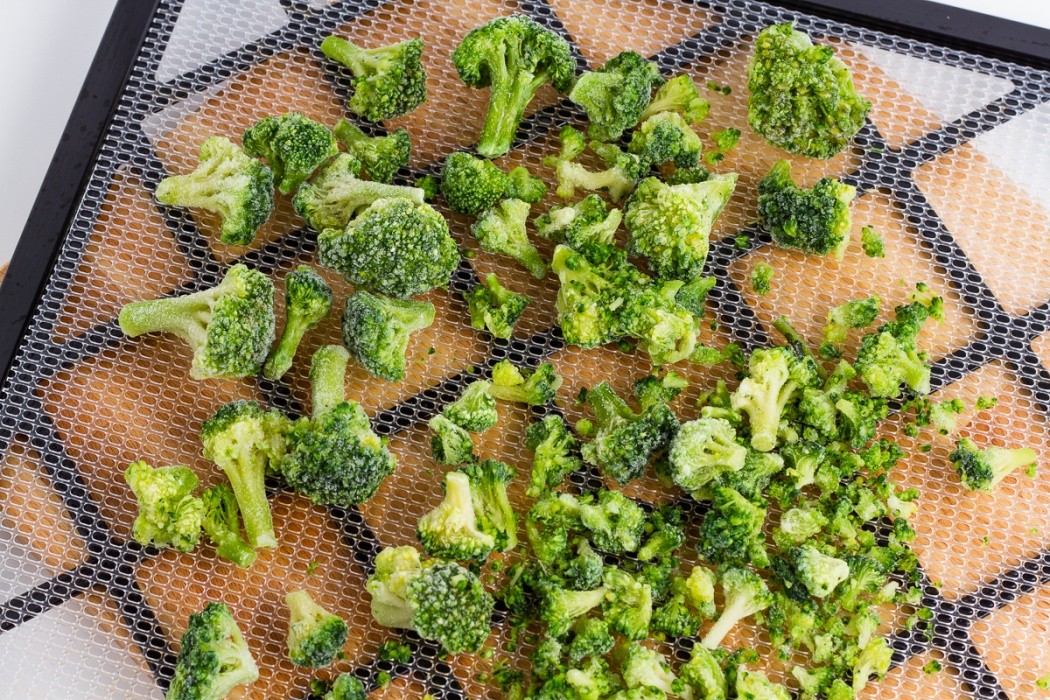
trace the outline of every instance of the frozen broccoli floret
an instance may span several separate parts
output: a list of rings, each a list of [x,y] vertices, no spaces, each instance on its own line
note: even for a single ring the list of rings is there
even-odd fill
[[[671,475],[674,483],[695,497],[699,497],[712,482],[727,471],[735,471],[743,468],[748,452],[747,448],[737,442],[734,428],[727,420],[716,418],[702,418],[682,425],[670,448]]]
[[[529,297],[509,290],[502,286],[495,274],[488,274],[483,284],[476,285],[467,296],[468,306],[472,327],[478,330],[487,330],[495,338],[508,339],[513,335],[513,327],[530,302]]]
[[[768,263],[764,261],[760,261],[754,266],[751,277],[751,287],[753,291],[760,295],[765,296],[770,292],[772,287],[771,282],[775,275],[775,269]]]
[[[577,540],[575,556],[567,562],[560,574],[566,585],[576,590],[589,590],[600,586],[604,569],[604,558],[591,547],[587,539],[582,537]]]
[[[460,78],[470,87],[477,89],[490,88],[488,109],[477,149],[485,157],[495,157],[508,151],[527,106],[541,85],[551,83],[558,92],[567,92],[572,86],[575,75],[575,64],[569,44],[561,36],[523,15],[496,18],[470,31],[454,51],[452,58]]]
[[[722,641],[738,622],[768,608],[773,602],[772,597],[765,583],[759,575],[747,569],[741,568],[730,568],[723,572],[721,583],[725,602],[721,615],[708,631],[702,642],[703,646],[709,649],[717,649]]]
[[[342,38],[332,35],[322,41],[320,48],[327,57],[345,66],[353,74],[354,92],[348,103],[350,111],[372,122],[377,122],[398,117],[414,110],[424,102],[427,96],[426,73],[422,60],[424,46],[421,38],[417,37],[386,46],[370,49],[361,48]]]
[[[948,400],[935,403],[930,406],[929,413],[929,420],[934,429],[941,435],[947,435],[955,431],[957,416],[961,414],[965,411],[965,405],[959,398]]]
[[[792,575],[781,578],[782,582],[789,591],[789,596],[795,592],[791,590],[792,585],[801,584],[810,595],[817,598],[825,598],[843,581],[850,576],[849,564],[845,561],[823,553],[813,546],[806,544],[789,550],[785,553],[784,560]]]
[[[672,111],[658,113],[649,117],[633,132],[628,151],[638,157],[642,171],[645,172],[654,166],[672,163],[679,168],[688,168],[697,166],[703,148],[702,141],[689,124],[679,113]]]
[[[681,695],[682,685],[677,679],[666,659],[659,652],[632,641],[619,652],[621,656],[621,674],[625,684],[629,689],[640,688],[655,688],[665,695],[677,697]]]
[[[700,528],[700,539],[698,550],[706,560],[721,564],[743,565],[749,563],[761,567],[769,563],[762,529],[767,509],[749,501],[733,488],[719,486],[713,489],[711,510],[706,514]]]
[[[873,295],[867,298],[850,301],[829,310],[823,333],[823,342],[827,344],[838,345],[844,342],[849,329],[865,328],[871,325],[878,316],[881,306],[881,298],[877,295]]]
[[[240,513],[235,494],[228,484],[222,483],[205,490],[202,495],[204,509],[202,528],[214,546],[217,555],[231,561],[243,568],[249,568],[256,559],[256,552],[245,542],[240,533],[241,526]]]
[[[570,100],[584,109],[590,122],[588,133],[593,138],[602,141],[615,141],[626,131],[638,124],[651,98],[652,88],[663,84],[663,79],[656,64],[648,61],[634,51],[624,51],[608,60],[603,66],[580,76],[569,95]]]
[[[458,399],[444,408],[443,415],[458,426],[470,432],[482,432],[494,426],[498,420],[496,402],[491,393],[492,383],[485,380],[478,380],[469,384]]]
[[[747,375],[731,398],[731,408],[747,413],[751,434],[751,448],[763,452],[768,452],[776,446],[778,429],[782,415],[788,403],[801,387],[801,361],[796,359],[786,347],[756,349],[749,358]]]
[[[885,400],[876,396],[868,396],[859,392],[848,391],[843,393],[835,402],[835,408],[838,413],[839,437],[856,449],[865,446],[875,435],[879,422],[888,416],[888,406]]]
[[[491,396],[499,400],[523,403],[534,406],[542,406],[554,400],[557,389],[561,386],[562,380],[550,363],[542,363],[532,373],[524,373],[508,360],[501,360],[492,369],[492,383],[488,390]]]
[[[578,470],[583,463],[576,453],[578,443],[561,416],[552,414],[529,426],[526,433],[525,444],[526,448],[534,452],[529,486],[525,494],[532,498],[537,498],[560,484],[570,474]]]
[[[587,614],[591,610],[601,605],[605,598],[606,589],[602,587],[584,591],[564,589],[548,583],[540,588],[539,619],[546,624],[548,634],[556,638],[565,636],[576,619]]]
[[[611,697],[611,694],[621,689],[622,684],[619,678],[610,668],[608,663],[603,659],[592,657],[584,667],[569,669],[565,674],[566,683],[575,693],[574,697],[580,700],[595,700],[599,698]],[[559,695],[555,697],[565,697]]]
[[[412,334],[433,324],[436,311],[433,304],[423,301],[391,299],[360,290],[347,297],[342,318],[343,341],[353,358],[373,376],[394,382],[403,381],[406,369],[406,351]]]
[[[892,662],[893,650],[884,637],[877,637],[866,645],[858,656],[853,671],[853,693],[860,693],[868,683],[871,676],[874,675],[881,679],[889,669]]]
[[[301,265],[285,276],[285,324],[281,335],[266,361],[263,368],[263,376],[271,380],[280,379],[290,368],[299,345],[306,333],[317,326],[327,317],[332,305],[332,291],[328,284],[311,267]]]
[[[561,150],[556,154],[548,156],[543,160],[544,165],[555,169],[558,181],[557,195],[564,199],[574,198],[576,188],[592,191],[605,190],[613,202],[617,202],[632,191],[643,170],[640,159],[636,155],[624,152],[612,144],[599,145],[591,144],[598,148],[598,154],[607,165],[606,170],[594,172],[574,161],[588,147],[584,135],[569,125],[560,131]]]
[[[569,538],[571,532],[582,530],[579,512],[579,502],[571,494],[551,492],[543,496],[533,504],[526,517],[526,531],[533,554],[541,563],[550,564],[565,560],[570,555]]]
[[[478,529],[493,537],[497,551],[508,551],[517,547],[517,523],[516,514],[510,504],[507,492],[508,485],[513,479],[515,472],[508,464],[494,459],[487,459],[482,461],[473,461],[459,467],[458,471],[468,477],[472,503],[474,508]]]
[[[716,148],[705,153],[704,158],[705,162],[712,165],[723,160],[728,153],[737,145],[742,134],[739,129],[732,127],[727,127],[711,134],[711,139],[715,144]]]
[[[343,673],[338,676],[321,700],[367,700],[367,695],[363,683],[358,679],[349,673]]]
[[[561,243],[578,250],[590,243],[609,245],[614,244],[614,237],[622,218],[622,212],[618,209],[608,210],[604,200],[592,193],[573,205],[554,207],[535,220],[537,232],[542,236],[557,243]]]
[[[577,620],[572,626],[572,638],[567,649],[567,656],[571,662],[576,663],[588,657],[600,657],[612,650],[615,641],[607,622],[601,619],[588,617]]]
[[[652,373],[636,381],[633,386],[633,392],[642,408],[646,409],[659,403],[671,403],[682,391],[688,387],[688,380],[674,371],[668,371],[662,378]]]
[[[745,498],[752,501],[761,501],[764,493],[772,478],[784,469],[784,459],[776,453],[765,453],[754,451],[749,451],[744,467],[740,470],[724,472],[714,483],[718,486],[725,486],[735,490]]]
[[[518,199],[531,204],[537,203],[543,199],[547,191],[547,184],[541,179],[533,176],[525,166],[517,166],[509,171],[507,175],[507,185],[504,196],[511,199]]]
[[[440,182],[438,178],[432,175],[424,175],[417,178],[415,182],[415,187],[423,191],[424,195],[424,201],[429,202],[435,200],[439,192]]]
[[[602,607],[604,619],[612,629],[630,640],[640,640],[647,636],[652,614],[652,590],[649,584],[642,582],[626,572],[614,567],[608,567],[604,573],[603,582],[606,589],[606,597]]]
[[[432,556],[453,560],[469,560],[484,561],[496,546],[495,537],[482,531],[478,525],[470,480],[467,475],[456,471],[451,471],[445,474],[445,497],[439,505],[421,517],[417,526],[417,535],[425,551]]]
[[[166,177],[158,184],[155,195],[159,203],[170,206],[204,209],[221,217],[220,239],[224,244],[247,245],[253,241],[260,226],[267,220],[274,206],[273,188],[274,184],[273,171],[263,163],[246,155],[242,149],[225,137],[211,137],[203,142],[199,151],[199,165],[191,174]]]
[[[670,505],[662,505],[654,510],[648,517],[645,527],[645,543],[638,549],[637,556],[638,560],[644,562],[671,556],[681,547],[685,540],[684,524],[682,511],[677,507]]]
[[[674,576],[671,581],[670,596],[664,603],[654,610],[651,625],[653,631],[660,632],[672,638],[690,637],[695,635],[706,617],[690,606],[688,601],[686,581],[680,577]]]
[[[119,315],[120,329],[129,337],[155,332],[171,333],[184,340],[194,353],[189,376],[195,379],[218,378],[236,378],[254,375],[260,370],[275,334],[274,289],[272,282],[262,273],[240,263],[230,268],[217,286],[202,291],[181,296],[134,302],[125,305]]]
[[[358,127],[345,119],[341,119],[336,125],[334,131],[335,135],[348,151],[360,161],[362,171],[370,180],[380,183],[390,183],[400,169],[408,165],[411,152],[411,139],[406,129],[399,129],[385,136],[369,136]]]
[[[989,492],[994,491],[998,484],[1016,469],[1034,464],[1038,456],[1033,448],[1002,448],[993,446],[981,449],[968,437],[958,441],[956,448],[949,456],[963,485],[970,490]]]
[[[686,603],[700,616],[705,619],[713,618],[716,612],[714,587],[716,578],[713,571],[702,566],[694,566],[684,582],[684,593]]]
[[[295,111],[277,116],[265,117],[244,133],[242,141],[248,155],[265,158],[272,169],[278,190],[283,194],[291,194],[319,167],[338,152],[335,136],[327,127]]]
[[[285,602],[289,609],[290,617],[287,641],[289,659],[297,666],[313,668],[320,668],[330,665],[347,640],[349,629],[345,621],[338,616],[329,612],[315,602],[307,591],[299,590],[285,595]]]
[[[816,46],[805,33],[795,30],[793,23],[786,23],[766,28],[758,35],[748,69],[749,109],[748,122],[753,130],[774,145],[791,153],[816,158],[829,158],[845,148],[862,126],[871,104],[856,93],[849,69],[834,53],[832,46]]]
[[[259,678],[259,671],[246,642],[227,606],[221,603],[209,602],[201,612],[190,615],[186,630],[180,641],[180,651],[176,661],[175,671],[165,698],[169,700],[220,700],[238,686],[252,684]]]
[[[791,178],[791,164],[784,159],[776,163],[771,170],[759,183],[758,217],[761,224],[768,231],[777,245],[798,249],[809,254],[822,255],[833,254],[836,259],[842,258],[850,240],[851,215],[850,206],[856,192],[854,187],[825,176],[810,188],[799,188]]]
[[[791,700],[791,694],[787,687],[773,682],[761,671],[750,671],[745,668],[738,668],[735,687],[737,698],[746,698],[756,700]]]
[[[692,648],[691,657],[689,661],[679,667],[678,676],[686,687],[690,689],[697,700],[725,700],[728,696],[726,677],[716,654],[702,644],[694,644]]]
[[[526,226],[530,205],[522,200],[514,199],[506,199],[481,214],[472,226],[471,230],[482,249],[490,253],[507,256],[518,262],[536,278],[541,279],[547,274],[547,265],[528,237]]]
[[[464,152],[455,152],[446,157],[441,176],[441,192],[448,206],[454,211],[471,216],[476,216],[494,205],[504,194],[508,185],[508,176],[490,161],[478,158]]]
[[[689,124],[697,124],[707,116],[710,106],[709,102],[701,97],[691,77],[686,74],[681,74],[669,80],[658,89],[650,104],[643,113],[642,118],[648,118],[659,113],[672,111],[681,114]]]
[[[431,439],[432,456],[439,462],[443,464],[454,466],[473,460],[473,441],[468,432],[441,414],[439,414],[430,419],[429,426],[434,433]]]
[[[603,490],[598,494],[596,502],[581,499],[579,510],[580,521],[594,547],[604,552],[615,553],[636,552],[639,548],[646,521],[645,511],[636,503],[618,491]]]
[[[881,235],[870,226],[864,226],[862,229],[862,249],[867,257],[876,258],[881,258],[885,257],[885,244]]]
[[[794,507],[785,512],[782,516],[778,527],[773,533],[773,538],[778,547],[785,548],[801,544],[818,534],[828,523],[827,519],[818,509],[809,507]]]
[[[135,494],[139,511],[134,523],[132,533],[135,540],[144,545],[153,544],[160,548],[171,547],[183,552],[191,552],[199,540],[204,514],[204,506],[201,500],[192,495],[199,481],[191,469],[182,465],[154,468],[142,459],[129,464],[124,473],[124,478]]]
[[[930,307],[920,301],[895,307],[895,320],[883,325],[863,338],[855,366],[857,371],[873,396],[892,398],[899,394],[901,383],[917,394],[929,394],[931,373],[926,354],[917,347],[917,337],[925,322],[931,315]]]

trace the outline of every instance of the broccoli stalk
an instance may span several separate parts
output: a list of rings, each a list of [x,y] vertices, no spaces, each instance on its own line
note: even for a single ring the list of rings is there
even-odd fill
[[[287,641],[289,659],[297,666],[312,668],[320,668],[330,665],[347,640],[349,629],[345,621],[338,616],[331,613],[315,602],[307,591],[299,590],[286,594],[285,602],[289,609],[290,617]]]
[[[202,525],[204,531],[214,546],[217,555],[230,561],[243,568],[249,568],[254,562],[257,556],[256,552],[245,542],[240,533],[240,513],[235,494],[228,484],[222,483],[205,490],[202,495],[204,510]]]
[[[342,118],[334,128],[335,135],[351,154],[360,161],[363,171],[369,179],[379,183],[389,183],[401,168],[408,165],[411,152],[411,143],[409,133],[404,129],[399,129],[385,136],[368,137],[359,127]]]
[[[772,596],[762,578],[750,570],[742,568],[730,568],[722,574],[722,587],[725,601],[722,613],[708,631],[702,641],[703,646],[712,650],[717,649],[722,641],[738,622],[767,608],[772,602]]]
[[[342,38],[333,35],[325,38],[320,47],[325,56],[347,67],[353,75],[354,93],[348,104],[350,111],[374,123],[398,117],[414,110],[424,102],[427,96],[426,72],[422,63],[423,41],[418,37],[390,45],[371,49],[364,49]]]
[[[494,254],[505,255],[515,260],[531,274],[538,279],[545,277],[547,272],[547,265],[527,236],[526,224],[531,205],[518,199],[506,199],[482,213],[472,226],[471,231],[483,250]]]
[[[346,298],[342,322],[343,340],[352,357],[373,376],[397,383],[404,379],[406,368],[406,352],[412,334],[432,325],[436,311],[434,305],[429,302],[409,300],[404,301],[382,297],[361,289]]]
[[[494,337],[509,340],[513,333],[513,327],[530,302],[529,297],[504,288],[495,274],[488,274],[483,284],[476,285],[467,296],[468,306],[472,327],[478,330],[487,330]]]
[[[468,476],[472,502],[479,530],[492,536],[497,550],[506,552],[517,547],[517,520],[507,494],[507,488],[514,475],[514,470],[504,462],[492,459],[488,459],[478,462],[472,462],[460,467],[458,471]]]
[[[442,412],[451,422],[465,430],[478,433],[483,432],[494,426],[498,420],[498,414],[495,400],[491,394],[491,382],[484,380],[477,380],[469,384],[457,400],[447,405]]]
[[[263,376],[271,380],[279,380],[291,366],[296,352],[305,334],[323,321],[330,311],[332,302],[332,291],[328,284],[310,267],[302,265],[285,276],[285,302],[286,322],[280,338],[272,350],[263,367]]]
[[[996,447],[989,447],[982,450],[968,437],[958,441],[955,451],[951,453],[950,457],[963,485],[970,490],[988,492],[994,491],[998,484],[1015,470],[1035,463],[1038,456],[1033,448],[1019,448],[1011,449]]]
[[[204,512],[202,500],[191,495],[198,483],[198,478],[190,468],[182,465],[154,468],[141,459],[130,464],[124,472],[124,478],[134,493],[138,503],[139,512],[133,525],[132,534],[136,541],[144,545],[153,544],[161,548],[169,546],[183,552],[191,552],[199,540]]]
[[[329,129],[297,112],[291,112],[277,116],[267,116],[245,132],[242,139],[245,151],[252,156],[266,158],[273,171],[278,190],[283,194],[292,194],[319,166],[339,152],[335,138]]]
[[[493,535],[483,532],[479,527],[475,511],[479,506],[474,503],[470,477],[462,472],[451,471],[445,474],[445,496],[440,504],[420,518],[417,525],[417,535],[425,551],[432,556],[453,560],[474,560],[483,562],[497,545]]]
[[[602,141],[616,141],[625,131],[637,125],[650,101],[652,88],[664,82],[657,66],[633,51],[624,51],[610,59],[599,69],[584,73],[577,81],[568,96],[570,100],[584,109],[588,116],[590,124],[588,132],[592,138]]]
[[[508,360],[501,360],[492,369],[492,383],[488,390],[491,396],[499,400],[525,403],[534,406],[542,406],[554,400],[557,389],[561,386],[562,380],[551,363],[543,363],[532,372],[525,374]]]
[[[190,615],[187,628],[180,641],[180,651],[177,658],[175,671],[166,696],[167,700],[221,700],[237,686],[253,684],[259,677],[259,671],[245,640],[229,610],[225,604],[209,602],[201,612]]]

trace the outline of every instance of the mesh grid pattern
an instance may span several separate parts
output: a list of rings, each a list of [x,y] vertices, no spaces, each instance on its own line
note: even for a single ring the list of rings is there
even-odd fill
[[[607,348],[585,351],[566,346],[553,326],[556,279],[539,280],[476,247],[464,218],[445,212],[460,246],[475,253],[456,273],[451,288],[426,295],[439,308],[434,326],[413,338],[406,381],[393,386],[351,370],[346,392],[365,406],[399,458],[399,469],[360,510],[323,509],[285,492],[272,500],[280,546],[245,572],[217,559],[205,545],[192,555],[145,550],[127,539],[136,508],[120,474],[132,459],[192,466],[206,486],[222,477],[201,455],[196,431],[218,405],[236,398],[256,398],[295,415],[309,402],[305,358],[322,343],[339,342],[338,313],[308,336],[295,367],[282,381],[190,381],[186,349],[169,337],[122,338],[113,318],[126,301],[212,286],[233,261],[243,261],[280,279],[298,263],[316,259],[316,242],[284,198],[252,247],[239,249],[216,243],[214,218],[156,207],[150,194],[160,178],[194,168],[199,141],[215,133],[235,137],[266,114],[295,109],[330,125],[343,115],[350,82],[316,50],[321,38],[334,31],[373,46],[423,33],[431,97],[418,111],[385,125],[409,129],[414,158],[404,180],[438,169],[446,153],[472,144],[482,121],[486,96],[459,83],[448,56],[466,30],[502,13],[525,12],[569,38],[582,70],[628,48],[653,57],[666,74],[679,70],[733,88],[728,96],[710,92],[712,110],[701,132],[746,124],[744,69],[756,31],[773,22],[794,20],[815,38],[835,44],[875,109],[851,148],[830,161],[794,160],[794,174],[807,185],[828,174],[857,185],[854,238],[869,224],[886,238],[886,259],[865,259],[855,242],[842,262],[812,259],[774,248],[754,226],[756,183],[782,154],[744,127],[740,145],[716,169],[740,173],[738,189],[715,229],[707,272],[717,277],[702,341],[720,347],[732,339],[750,348],[770,342],[769,322],[785,312],[811,342],[818,339],[827,307],[876,292],[892,307],[915,281],[927,281],[946,298],[947,321],[923,332],[934,366],[935,398],[997,396],[996,408],[964,415],[962,433],[984,444],[1034,446],[1046,460],[1050,447],[1050,212],[970,143],[980,135],[1050,102],[1050,74],[743,0],[712,1],[420,0],[413,2],[284,3],[285,27],[163,84],[155,79],[162,55],[183,66],[207,51],[187,32],[168,48],[181,3],[162,3],[148,33],[57,262],[0,398],[0,645],[45,620],[55,649],[72,649],[97,667],[127,657],[111,680],[40,673],[32,688],[61,697],[75,682],[90,697],[141,695],[135,669],[146,669],[162,691],[172,675],[175,645],[189,615],[210,598],[229,602],[259,662],[263,677],[244,697],[304,697],[309,676],[285,659],[283,593],[304,586],[354,628],[345,655],[327,674],[351,670],[370,683],[385,669],[396,681],[372,697],[496,698],[498,693],[476,679],[494,659],[440,656],[436,648],[406,634],[415,651],[410,668],[373,662],[379,643],[400,633],[373,624],[363,586],[379,546],[413,543],[416,519],[440,499],[440,469],[430,458],[425,420],[502,357],[530,366],[548,358],[566,379],[557,409],[578,420],[575,392],[606,378],[622,393],[649,368],[646,358]],[[865,698],[1031,698],[1035,679],[1050,670],[1050,476],[1011,477],[992,495],[962,492],[946,459],[951,446],[939,435],[904,436],[898,419],[883,428],[910,452],[899,478],[923,491],[914,546],[924,571],[925,603],[936,613],[929,629],[905,630],[891,618],[896,669]],[[510,342],[470,330],[461,294],[489,271],[534,300]],[[514,148],[498,164],[523,164],[554,183],[540,159],[555,148],[557,130],[583,115],[546,89],[533,101]],[[871,60],[877,51],[924,61],[932,75],[952,67],[951,88],[968,111],[951,121]],[[479,454],[508,461],[520,471],[510,495],[520,508],[531,457],[520,444],[525,425],[543,411],[502,404],[500,425],[479,438]],[[732,369],[683,366],[691,387],[674,405],[684,420],[695,417],[695,397]],[[643,477],[624,491],[653,505],[681,498]],[[759,259],[777,269],[771,294],[758,298],[747,281]],[[743,626],[727,642],[769,649],[753,628]],[[498,616],[489,646],[506,658],[507,634]],[[245,19],[232,9],[215,9],[216,20],[241,30]],[[1050,121],[1043,119],[1027,135],[1033,145],[1050,141]],[[584,472],[571,477],[574,487],[594,487],[598,477]],[[927,677],[921,666],[939,659],[948,671]],[[325,272],[341,300],[349,286]],[[55,622],[55,616],[76,609],[75,621]],[[752,237],[744,249],[733,241],[742,232]],[[532,210],[538,214],[555,202],[553,195]],[[0,691],[20,681],[5,674]],[[664,649],[686,659],[686,648]],[[988,81],[1007,86],[997,96]]]

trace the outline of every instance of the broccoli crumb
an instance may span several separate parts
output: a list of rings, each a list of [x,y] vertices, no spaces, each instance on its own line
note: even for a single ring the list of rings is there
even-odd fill
[[[315,560],[308,563],[306,567],[306,575],[311,577],[322,564],[318,561]]]
[[[766,262],[759,262],[753,270],[751,277],[751,285],[753,290],[757,293],[764,296],[771,290],[771,282],[774,276],[775,272],[774,268]]]
[[[986,410],[995,407],[998,402],[998,398],[989,396],[981,396],[976,399],[975,408],[978,410]]]
[[[932,660],[923,666],[923,670],[926,675],[931,675],[938,672],[942,671],[942,665],[936,660]]]
[[[708,81],[705,86],[710,90],[725,95],[731,95],[731,87],[727,85],[723,86],[714,81]]]
[[[378,658],[382,661],[405,664],[409,663],[411,659],[412,653],[411,647],[406,643],[396,640],[386,640],[380,647],[378,653]]]
[[[592,421],[588,419],[582,419],[575,424],[575,431],[580,435],[585,437],[591,435],[594,431],[594,425]]]
[[[928,443],[927,443],[920,446],[920,451],[924,453],[929,453],[932,449],[932,445]]]
[[[1047,674],[1036,681],[1036,686],[1041,689],[1045,690],[1050,689],[1050,674]]]
[[[715,132],[711,134],[711,140],[715,143],[716,149],[705,151],[704,159],[710,166],[723,160],[728,153],[736,146],[740,138],[741,134],[741,130],[731,127],[729,127]]]
[[[736,246],[740,249],[744,250],[749,248],[751,244],[751,240],[750,236],[742,234],[734,238],[734,242]]]
[[[1037,464],[1032,462],[1026,469],[1026,476],[1029,478],[1035,478],[1037,474]]]
[[[376,677],[376,683],[379,688],[384,688],[391,683],[392,679],[391,674],[385,671],[380,671]]]
[[[864,252],[867,257],[876,258],[885,258],[884,241],[879,233],[875,231],[871,225],[862,227],[862,247]]]

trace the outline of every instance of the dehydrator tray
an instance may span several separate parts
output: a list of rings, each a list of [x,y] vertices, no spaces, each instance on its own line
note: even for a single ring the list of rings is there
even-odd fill
[[[193,554],[145,549],[129,540],[135,501],[120,476],[130,460],[191,465],[208,486],[222,475],[199,454],[198,427],[220,404],[235,398],[257,398],[294,416],[309,401],[305,358],[319,345],[339,341],[338,313],[311,335],[285,380],[191,381],[186,349],[169,336],[124,339],[114,320],[124,302],[213,286],[230,264],[241,260],[280,279],[298,263],[316,259],[316,237],[296,218],[286,198],[249,249],[218,244],[213,220],[156,206],[151,191],[164,176],[193,169],[200,140],[216,133],[234,138],[264,115],[295,109],[330,125],[343,116],[350,83],[319,54],[319,40],[333,31],[374,46],[421,33],[427,42],[430,98],[419,110],[384,126],[408,128],[414,142],[410,178],[436,170],[446,154],[474,143],[487,98],[457,81],[449,54],[467,30],[498,15],[522,11],[569,38],[582,71],[627,48],[652,57],[666,74],[681,71],[732,90],[707,94],[713,106],[701,132],[737,125],[745,134],[718,170],[740,173],[740,185],[715,230],[707,271],[719,280],[709,299],[703,341],[718,346],[734,340],[749,349],[772,341],[771,319],[786,313],[809,340],[818,339],[827,307],[875,292],[888,309],[905,298],[912,283],[925,280],[946,299],[947,320],[925,331],[937,398],[997,396],[997,407],[964,415],[962,434],[991,445],[1030,445],[1050,460],[1050,86],[1045,33],[1005,34],[1002,22],[966,30],[973,37],[1013,44],[979,47],[936,35],[935,24],[893,34],[813,4],[806,11],[746,0],[521,0],[310,2],[255,0],[237,3],[171,1],[122,3],[72,124],[102,139],[64,144],[53,172],[66,171],[42,196],[10,277],[0,293],[1,362],[11,355],[0,394],[0,697],[161,697],[172,675],[175,646],[189,615],[210,599],[229,603],[263,672],[244,698],[306,698],[311,675],[285,658],[283,593],[300,586],[352,624],[345,655],[327,674],[351,670],[373,687],[381,670],[395,679],[375,698],[498,698],[499,692],[479,680],[498,658],[522,659],[510,651],[499,613],[491,640],[494,656],[447,657],[409,633],[411,665],[374,662],[379,644],[401,633],[374,625],[363,585],[379,547],[413,543],[416,519],[440,500],[439,468],[430,460],[426,420],[502,357],[529,366],[547,359],[565,378],[557,408],[574,420],[582,415],[572,399],[579,389],[607,378],[621,392],[649,369],[646,358],[611,348],[586,351],[566,346],[552,323],[556,280],[539,281],[476,248],[465,218],[448,215],[466,257],[449,288],[426,295],[438,308],[436,324],[412,339],[407,380],[392,385],[351,370],[347,395],[363,404],[399,459],[399,469],[368,504],[351,511],[318,507],[290,493],[276,493],[272,503],[280,544],[246,572],[218,559],[204,545]],[[907,437],[901,421],[889,420],[884,430],[909,452],[897,478],[924,493],[914,525],[927,605],[935,616],[909,632],[891,618],[894,669],[862,698],[1037,698],[1036,679],[1050,672],[1050,468],[1010,478],[992,495],[964,492],[950,470],[947,439],[932,434]],[[744,69],[754,35],[770,23],[792,21],[818,41],[833,44],[874,109],[852,147],[830,161],[792,160],[805,185],[830,174],[855,185],[854,243],[841,263],[774,249],[754,225],[755,183],[781,155],[746,128]],[[461,296],[479,276],[495,271],[509,287],[535,298],[510,342],[471,330]],[[583,117],[564,99],[546,89],[536,99],[503,166],[522,163],[551,180],[539,159],[555,149],[557,130]],[[541,411],[502,403],[500,424],[480,437],[478,451],[527,472],[531,457],[521,444],[524,426]],[[683,420],[694,417],[696,395],[733,370],[685,365],[691,388],[675,404]],[[624,490],[648,503],[691,502],[647,477]],[[866,224],[886,238],[886,258],[865,259],[856,240]],[[756,296],[747,281],[759,260],[777,269],[770,295]],[[769,648],[751,628],[737,630],[729,642]],[[883,9],[918,17],[930,6],[889,3]],[[572,487],[594,486],[595,475],[573,476]],[[936,658],[945,670],[928,676],[922,667]],[[521,504],[525,479],[517,479],[510,494]],[[325,272],[341,299],[348,285]],[[733,240],[743,232],[752,237],[743,250]],[[41,290],[32,283],[34,272],[47,275]],[[687,659],[686,645],[665,650]]]

